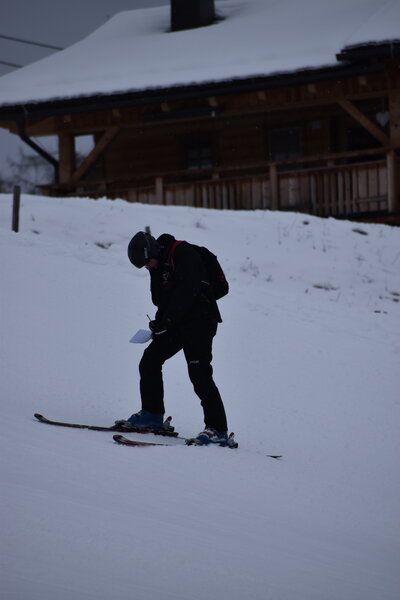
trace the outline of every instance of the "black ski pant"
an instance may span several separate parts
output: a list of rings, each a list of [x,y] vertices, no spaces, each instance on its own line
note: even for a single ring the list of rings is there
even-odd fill
[[[221,431],[227,431],[227,421],[223,403],[218,389],[213,379],[212,358],[212,342],[217,330],[217,323],[208,319],[198,319],[170,332],[161,335],[152,341],[145,351],[139,365],[140,377],[140,388],[143,411],[155,413],[164,413],[164,391],[162,373],[162,367],[165,362],[181,350],[183,350],[188,367],[188,373],[196,394],[200,398],[204,413],[204,421],[206,426]]]

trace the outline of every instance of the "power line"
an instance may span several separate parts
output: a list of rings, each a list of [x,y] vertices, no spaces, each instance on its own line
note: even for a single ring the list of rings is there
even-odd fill
[[[21,65],[9,62],[3,61],[0,60],[0,65],[3,65],[17,68],[21,68],[23,66]]]
[[[65,49],[57,46],[42,43],[23,39],[4,35],[0,33],[0,38],[16,42],[33,45],[51,49],[58,50],[62,50]]]

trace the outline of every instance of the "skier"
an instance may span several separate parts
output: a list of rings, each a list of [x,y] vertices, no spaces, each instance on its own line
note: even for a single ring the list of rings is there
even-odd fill
[[[212,342],[217,330],[218,323],[222,321],[208,278],[206,267],[198,252],[189,243],[176,241],[171,234],[163,234],[157,240],[148,233],[138,232],[131,240],[128,247],[128,256],[133,265],[138,268],[145,267],[150,273],[152,301],[157,308],[155,319],[150,322],[149,326],[152,333],[152,341],[145,351],[139,365],[142,409],[123,422],[127,427],[157,430],[163,429],[164,411],[162,367],[164,362],[183,349],[188,368],[189,377],[200,400],[204,413],[205,429],[197,435],[196,441],[200,444],[225,444],[227,439],[227,421],[223,403],[217,387],[213,379],[212,358]]]

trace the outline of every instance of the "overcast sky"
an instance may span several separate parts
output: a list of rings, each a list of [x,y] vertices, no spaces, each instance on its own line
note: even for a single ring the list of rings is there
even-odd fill
[[[109,18],[120,11],[169,4],[169,0],[70,0],[66,2],[62,0],[3,0],[0,12],[0,35],[23,39],[61,47],[66,47],[83,38],[101,25]],[[18,64],[23,66],[40,59],[53,51],[51,50],[7,40],[0,38],[0,61]],[[7,156],[16,156],[18,147],[28,148],[25,144],[19,142],[17,137],[9,134],[4,130],[0,128],[0,172],[5,173],[7,166]],[[14,69],[0,64],[0,76],[10,72]]]

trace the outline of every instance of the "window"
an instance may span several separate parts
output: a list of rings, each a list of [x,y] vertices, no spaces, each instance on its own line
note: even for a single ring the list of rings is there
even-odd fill
[[[364,127],[358,126],[352,127],[347,130],[347,149],[351,151],[367,149],[379,147],[381,146],[380,142],[367,130]]]
[[[303,146],[303,133],[301,127],[290,127],[286,128],[275,129],[270,132],[270,156],[272,160],[285,160],[302,156]]]
[[[347,151],[359,151],[381,147],[380,142],[362,126],[358,126],[347,129]],[[346,163],[366,162],[383,159],[381,154],[372,155],[358,156],[346,159]]]
[[[186,168],[189,170],[204,169],[213,167],[212,148],[210,142],[198,142],[187,146],[186,151]]]

